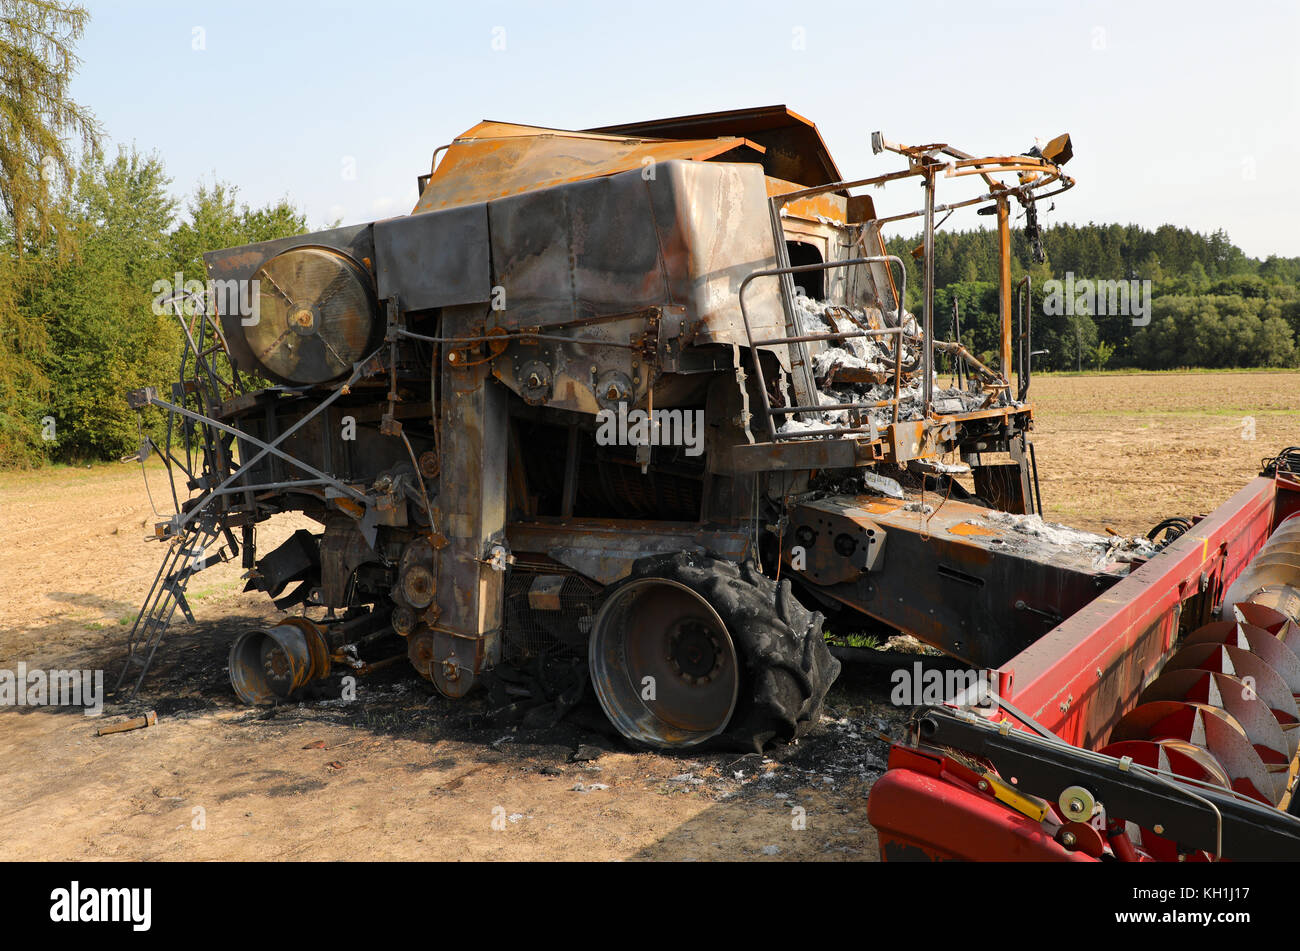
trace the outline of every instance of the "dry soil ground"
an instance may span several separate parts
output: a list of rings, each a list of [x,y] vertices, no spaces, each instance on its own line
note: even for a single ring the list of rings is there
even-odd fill
[[[233,698],[224,669],[229,639],[243,627],[278,614],[262,595],[243,595],[235,565],[217,565],[196,578],[189,591],[198,623],[172,627],[138,702],[106,707],[105,718],[156,709],[155,728],[96,738],[101,721],[75,711],[23,708],[0,709],[0,858],[449,859],[872,859],[877,843],[865,817],[866,794],[883,767],[884,746],[873,731],[898,732],[903,716],[887,703],[887,679],[880,670],[847,667],[829,697],[828,715],[814,736],[765,756],[712,753],[668,756],[634,752],[612,735],[590,701],[553,727],[494,716],[482,695],[452,705],[399,664],[361,683],[358,697],[250,712]],[[1048,518],[1082,527],[1140,534],[1164,516],[1208,511],[1257,471],[1261,457],[1300,440],[1300,373],[1192,374],[1039,377],[1034,384],[1040,477]],[[144,540],[155,518],[137,465],[0,474],[0,667],[105,669],[110,685],[121,665],[123,640],[159,562],[160,545]],[[259,542],[265,551],[302,524],[288,518],[262,527]],[[167,497],[162,471],[148,470],[154,501]]]
[[[1261,459],[1300,442],[1300,372],[1241,372],[1233,373],[1172,373],[1045,376],[1034,378],[1030,396],[1036,410],[1035,442],[1046,519],[1099,532],[1108,526],[1124,534],[1144,534],[1164,517],[1210,512],[1259,471]]]

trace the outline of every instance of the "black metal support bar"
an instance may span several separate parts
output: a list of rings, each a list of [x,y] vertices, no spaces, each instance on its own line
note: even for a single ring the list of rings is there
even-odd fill
[[[954,293],[951,300],[952,306],[953,329],[954,341],[962,346],[960,324],[960,311],[957,297]],[[963,361],[959,359],[954,359],[954,368],[956,379],[956,384],[959,389],[964,389],[963,382]]]
[[[1019,375],[1017,382],[1017,399],[1023,403],[1030,387],[1032,358],[1032,278],[1027,273],[1016,286],[1016,308],[1020,318],[1018,332]],[[1024,307],[1021,306],[1021,292],[1025,292]]]
[[[1026,440],[1028,445],[1035,497],[1035,513],[1041,517],[1043,513],[1041,494],[1041,489],[1039,483],[1038,471],[1036,461],[1036,454],[1034,445],[1032,441]]]
[[[929,416],[933,398],[933,354],[934,262],[934,205],[935,185],[933,171],[924,177],[925,203],[924,230],[923,244],[924,250],[923,306],[922,413],[923,418]]]

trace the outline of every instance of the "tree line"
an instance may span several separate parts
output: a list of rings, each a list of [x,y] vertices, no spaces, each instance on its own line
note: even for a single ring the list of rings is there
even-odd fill
[[[136,449],[140,440],[140,417],[125,404],[127,391],[148,385],[165,387],[176,376],[184,335],[174,312],[156,313],[154,283],[180,272],[186,280],[205,278],[201,252],[306,232],[306,218],[286,199],[256,209],[240,202],[235,187],[218,181],[196,185],[181,212],[160,156],[123,148],[110,160],[88,157],[57,204],[62,234],[51,231],[43,241],[30,236],[18,254],[9,222],[0,221],[0,239],[8,250],[0,259],[0,467],[28,466],[42,462],[117,458]],[[143,418],[147,433],[156,436],[160,416],[150,413]],[[74,250],[60,250],[60,239]]]
[[[160,156],[124,147],[106,159],[101,146],[102,129],[92,113],[72,99],[69,85],[79,63],[75,49],[90,17],[84,6],[64,0],[0,0],[0,468],[123,456],[139,447],[141,419],[124,403],[128,390],[173,380],[182,349],[182,330],[175,314],[156,312],[154,284],[179,272],[187,279],[204,279],[201,252],[306,232],[306,217],[286,199],[254,209],[238,201],[237,188],[217,180],[195,186],[182,212]],[[155,412],[142,420],[150,435],[156,435],[160,420]]]
[[[1262,260],[1246,256],[1221,229],[1208,235],[1167,224],[1153,230],[1138,225],[1055,225],[1041,230],[1042,262],[1038,261],[1034,242],[1020,229],[1012,230],[1012,286],[1030,277],[1033,364],[1036,369],[1061,370],[1119,368],[1161,369],[1190,368],[1289,367],[1300,365],[1300,259],[1271,256]],[[999,333],[998,248],[995,230],[935,233],[935,330],[938,336],[953,340],[953,301],[957,303],[963,344],[986,362],[996,358]],[[921,243],[919,237],[893,237],[886,246],[908,264],[909,309],[921,312],[921,263],[911,252]],[[1133,301],[1115,313],[1114,287],[1123,284],[1148,295],[1149,311],[1138,313]]]

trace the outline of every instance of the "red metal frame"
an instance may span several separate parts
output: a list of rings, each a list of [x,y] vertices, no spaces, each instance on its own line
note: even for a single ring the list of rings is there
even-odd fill
[[[891,749],[888,771],[873,785],[868,804],[868,820],[878,830],[882,857],[888,861],[950,861],[1091,861],[1085,853],[1069,851],[1047,834],[1038,822],[1004,806],[989,793],[978,789],[978,777],[955,760],[897,745]]]
[[[1159,554],[1015,657],[1000,670],[1001,691],[1013,705],[1070,743],[1096,749],[1170,653],[1177,637],[1180,615],[1190,601],[1208,611],[1222,591],[1237,577],[1280,521],[1300,509],[1300,481],[1293,476],[1258,477]],[[997,860],[1089,860],[1081,853],[1069,853],[1043,831],[1039,823],[1011,809],[979,789],[976,775],[951,759],[896,745],[891,750],[889,768],[869,794],[868,818],[879,833],[882,858]]]

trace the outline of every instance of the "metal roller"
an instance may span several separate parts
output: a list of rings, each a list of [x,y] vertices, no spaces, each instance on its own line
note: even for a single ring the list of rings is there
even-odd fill
[[[1275,806],[1286,789],[1278,790],[1278,784],[1241,724],[1224,710],[1204,704],[1184,701],[1153,701],[1139,706],[1122,718],[1111,735],[1112,742],[1131,740],[1178,740],[1201,748],[1214,758],[1230,780],[1231,789],[1255,799]]]
[[[1136,707],[1117,723],[1103,752],[1212,785],[1226,785],[1240,793],[1275,806],[1294,810],[1295,780],[1300,761],[1300,600],[1300,515],[1285,519],[1226,593],[1219,619],[1187,634],[1160,673],[1140,694]],[[1162,842],[1153,830],[1139,832],[1145,847]]]
[[[1300,625],[1300,512],[1282,521],[1239,577],[1224,594],[1222,616],[1223,620],[1233,620],[1235,606],[1244,603],[1260,605],[1274,610]]]
[[[1300,625],[1283,613],[1265,605],[1249,602],[1241,602],[1232,606],[1232,619],[1262,628],[1275,636],[1282,642],[1300,647]]]
[[[1139,698],[1139,707],[1155,701],[1172,700],[1205,704],[1224,711],[1239,724],[1265,763],[1289,762],[1293,754],[1281,726],[1266,704],[1241,680],[1223,673],[1191,669],[1166,672],[1148,687]]]
[[[1195,644],[1210,643],[1236,647],[1258,655],[1265,663],[1281,676],[1294,698],[1300,695],[1300,658],[1290,646],[1263,628],[1244,622],[1235,623],[1223,621],[1206,625],[1190,634],[1185,640],[1185,644]]]
[[[1195,643],[1181,648],[1166,665],[1164,671],[1192,668],[1215,671],[1238,677],[1249,690],[1259,696],[1273,712],[1279,723],[1285,725],[1300,722],[1300,712],[1297,708],[1295,697],[1283,677],[1259,655],[1231,644]]]

